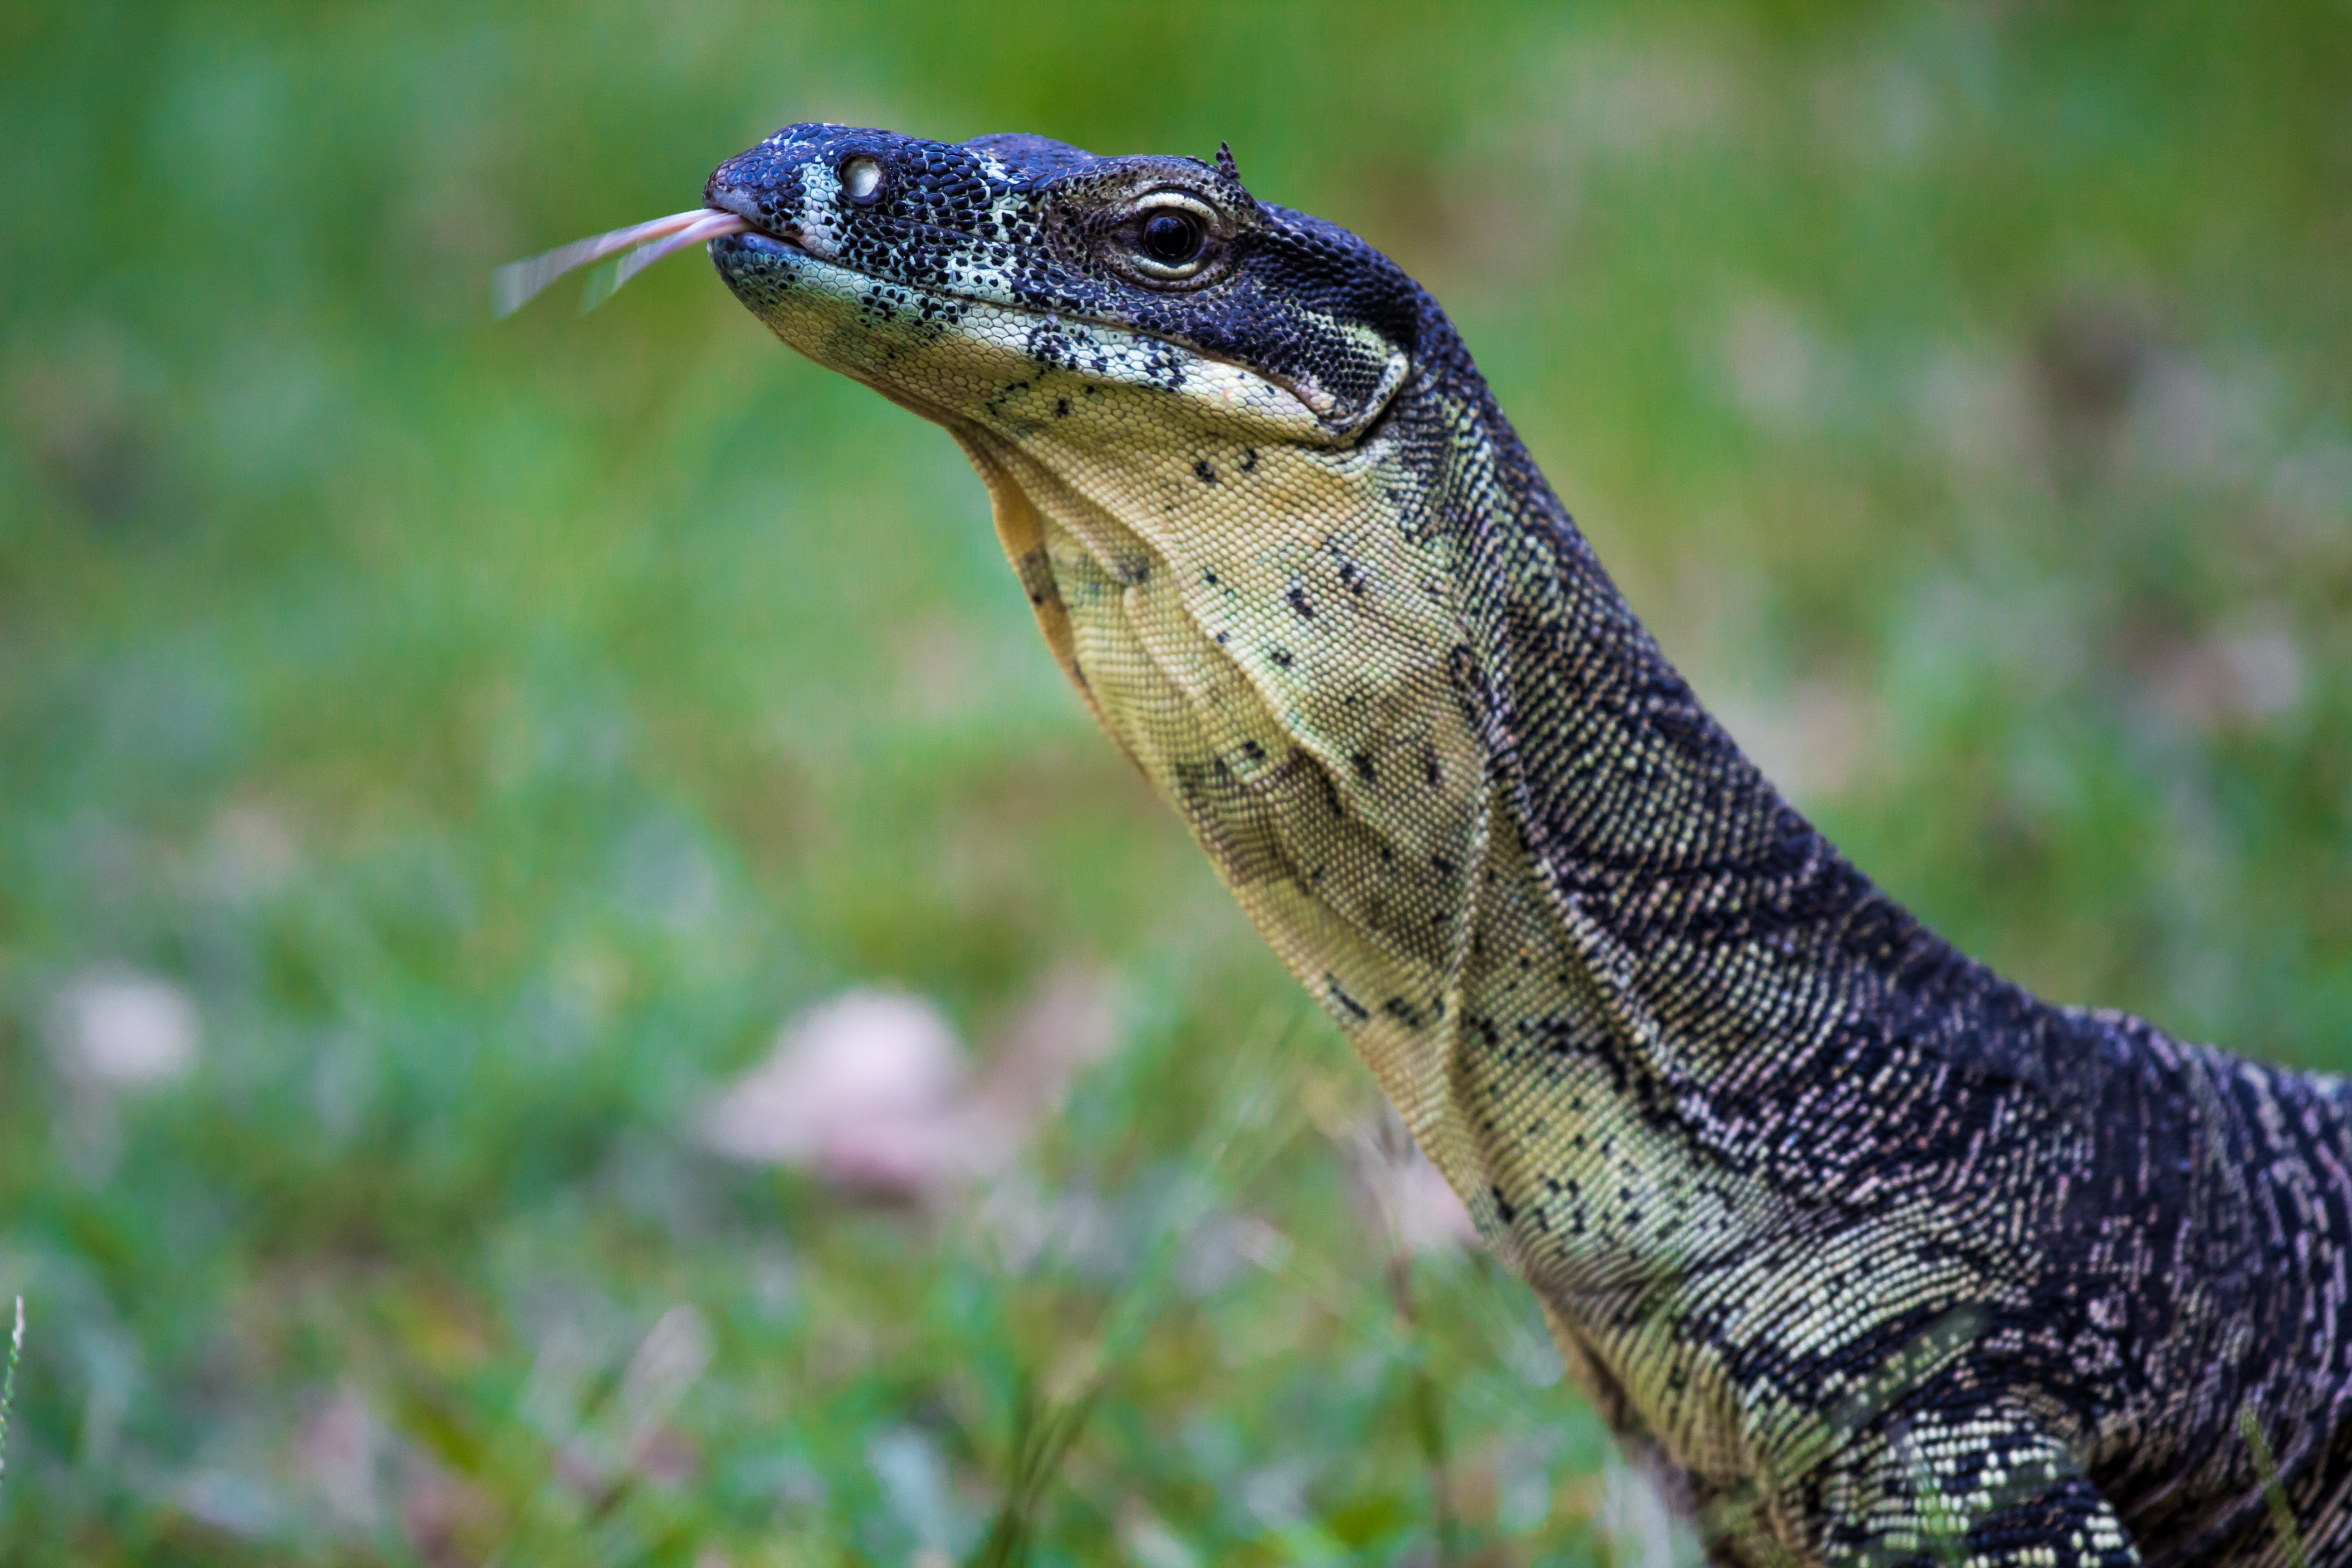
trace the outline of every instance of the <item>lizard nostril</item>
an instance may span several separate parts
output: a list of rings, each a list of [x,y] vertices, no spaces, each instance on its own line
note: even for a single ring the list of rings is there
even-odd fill
[[[877,198],[883,183],[884,172],[878,161],[867,155],[855,155],[845,160],[836,170],[843,187],[852,202],[861,205],[869,205]]]

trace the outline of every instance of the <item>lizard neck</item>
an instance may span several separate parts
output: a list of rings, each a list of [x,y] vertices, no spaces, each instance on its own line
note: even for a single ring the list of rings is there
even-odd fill
[[[1418,417],[1478,437],[1451,441],[1455,472],[1436,488],[1448,520],[1465,637],[1453,659],[1457,691],[1485,747],[1491,782],[1594,987],[1622,1010],[1629,1034],[1726,1071],[1748,1049],[1786,1046],[1847,1004],[1945,993],[1990,980],[1863,877],[1765,778],[1703,706],[1634,616],[1440,319]]]
[[[1581,1240],[1558,1255],[1602,1280],[1706,1248],[1697,1227],[1660,1221],[1677,1193],[1717,1183],[1727,1166],[1821,1193],[1866,1196],[1887,1166],[1863,1138],[1874,1119],[1821,1117],[1822,1104],[1876,1080],[1890,1097],[1937,1095],[1937,1074],[1909,1047],[1967,1036],[2017,1042],[2018,1061],[1978,1058],[1969,1068],[2031,1077],[2042,1005],[1959,955],[1864,877],[1772,787],[1702,706],[1641,625],[1537,469],[1440,317],[1410,403],[1396,410],[1413,471],[1430,476],[1416,501],[1426,526],[1445,537],[1461,637],[1448,661],[1454,693],[1484,757],[1489,811],[1485,869],[1452,987],[1459,1011],[1444,1041],[1459,1165],[1475,1166],[1486,1189],[1473,1199],[1508,1232],[1533,1208]],[[1561,1193],[1592,1182],[1666,1195],[1640,1224],[1612,1225]],[[1622,1163],[1634,1147],[1647,1166],[1633,1182]]]
[[[1413,375],[1361,439],[1339,447],[1230,428],[1212,406],[1046,366],[956,430],[994,496],[997,525],[1050,643],[1104,727],[1185,817],[1251,919],[1355,1043],[1416,1135],[1494,1235],[1508,1230],[1548,1142],[1500,1119],[1625,1127],[1637,1113],[1660,1121],[1643,1146],[1675,1159],[1694,1137],[1732,1152],[1758,1128],[1750,1100],[1780,1095],[1857,1012],[1957,972],[1959,961],[1858,875],[1757,773],[1657,651],[1526,454],[1442,314],[1428,303]]]

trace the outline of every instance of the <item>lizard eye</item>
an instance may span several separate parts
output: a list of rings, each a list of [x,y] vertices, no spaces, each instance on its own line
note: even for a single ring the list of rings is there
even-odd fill
[[[1118,269],[1142,282],[1160,285],[1188,284],[1206,278],[1221,248],[1220,241],[1227,230],[1216,211],[1186,193],[1165,189],[1147,195],[1115,229],[1116,239],[1107,257]]]
[[[845,159],[835,171],[845,194],[855,205],[869,205],[878,198],[884,180],[884,170],[879,161],[868,155],[857,154]]]
[[[1200,251],[1202,236],[1198,224],[1188,215],[1164,210],[1153,214],[1144,225],[1140,237],[1142,248],[1150,258],[1167,267],[1178,267],[1192,260]]]

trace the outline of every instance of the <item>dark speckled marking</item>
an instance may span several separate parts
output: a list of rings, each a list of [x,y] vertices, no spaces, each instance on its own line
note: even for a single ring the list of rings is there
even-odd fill
[[[1326,974],[1325,979],[1327,994],[1346,1016],[1359,1023],[1368,1021],[1371,1014],[1345,991],[1336,976]]]

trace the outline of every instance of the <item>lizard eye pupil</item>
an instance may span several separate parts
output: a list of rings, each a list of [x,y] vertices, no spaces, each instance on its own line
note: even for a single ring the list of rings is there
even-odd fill
[[[1199,254],[1202,245],[1202,231],[1198,223],[1187,215],[1162,210],[1151,216],[1144,226],[1140,237],[1142,249],[1155,261],[1167,266],[1179,266],[1192,259]]]

